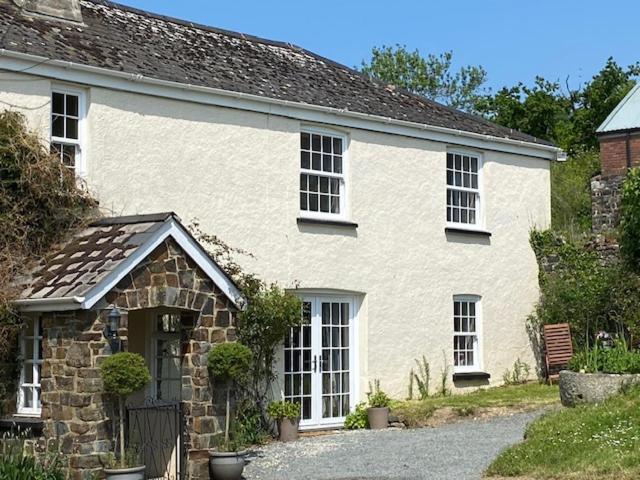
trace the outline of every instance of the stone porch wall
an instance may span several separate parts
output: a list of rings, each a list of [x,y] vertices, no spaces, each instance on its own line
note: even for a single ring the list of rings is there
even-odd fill
[[[102,471],[101,455],[112,451],[112,405],[102,392],[103,388],[99,370],[100,363],[112,352],[103,334],[110,304],[116,304],[123,312],[119,335],[126,351],[128,331],[128,312],[157,307],[169,307],[194,312],[194,325],[183,335],[183,382],[182,393],[186,426],[185,441],[188,454],[188,472],[190,480],[208,479],[208,451],[215,445],[223,423],[224,407],[221,395],[215,395],[207,370],[207,354],[212,344],[235,340],[235,310],[231,303],[173,241],[169,240],[161,245],[111,292],[105,298],[94,311],[80,311],[68,313],[51,313],[43,316],[43,327],[42,418],[44,422],[44,438],[39,441],[37,447],[40,452],[55,451],[61,453],[72,479],[88,479]]]

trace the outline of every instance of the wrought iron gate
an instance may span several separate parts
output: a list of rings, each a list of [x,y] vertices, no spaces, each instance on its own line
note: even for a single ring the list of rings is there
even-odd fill
[[[128,448],[132,451],[137,453],[146,466],[146,479],[151,480],[184,480],[186,476],[186,449],[184,443],[184,423],[183,408],[181,402],[171,402],[149,399],[141,406],[127,407],[127,418]]]

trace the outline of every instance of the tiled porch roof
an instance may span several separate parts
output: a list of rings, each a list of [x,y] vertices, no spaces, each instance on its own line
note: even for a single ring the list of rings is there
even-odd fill
[[[222,288],[232,301],[237,302],[240,296],[235,284],[206,253],[194,238],[190,236],[173,212],[159,214],[105,218],[91,224],[85,229],[78,233],[60,249],[47,257],[34,273],[32,282],[22,293],[16,303],[20,306],[33,305],[34,303],[51,304],[65,300],[78,304],[78,308],[90,308],[85,299],[99,291],[104,284],[117,282],[119,278],[135,267],[143,257],[147,257],[140,250],[150,250],[160,240],[179,231],[190,244],[199,250],[200,258],[205,258],[209,265],[201,265],[205,271],[209,268],[218,273],[217,278],[211,278],[216,284],[225,283],[227,288]]]

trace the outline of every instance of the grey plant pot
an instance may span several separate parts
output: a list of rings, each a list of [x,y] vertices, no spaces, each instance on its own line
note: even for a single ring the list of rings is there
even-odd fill
[[[210,452],[210,472],[213,480],[241,480],[245,462],[244,456],[247,451],[243,451],[239,452]]]
[[[389,411],[388,407],[376,408],[371,407],[367,411],[370,429],[384,429],[388,427],[389,421]]]
[[[145,466],[139,466],[141,467],[136,467],[120,469],[104,469],[105,477],[106,480],[145,480]]]
[[[287,417],[278,420],[278,427],[279,437],[280,441],[287,442],[294,441],[299,438],[299,423],[300,419],[298,418],[292,419]]]

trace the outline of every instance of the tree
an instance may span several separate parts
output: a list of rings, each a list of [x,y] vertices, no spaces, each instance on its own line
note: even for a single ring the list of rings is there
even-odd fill
[[[493,95],[486,95],[476,103],[477,111],[489,119],[501,125],[527,133],[541,139],[550,140],[560,144],[564,143],[565,138],[571,130],[570,117],[572,106],[570,98],[564,95],[559,83],[550,82],[541,77],[536,77],[534,84],[531,88],[521,83],[512,87],[504,87]]]
[[[101,375],[103,380],[105,393],[112,395],[118,399],[119,425],[120,467],[126,468],[125,445],[125,427],[124,408],[127,397],[140,390],[151,381],[151,376],[145,362],[144,358],[139,354],[128,352],[120,352],[106,358],[100,367]]]
[[[218,379],[224,383],[226,388],[225,441],[225,448],[229,448],[230,412],[230,408],[231,390],[234,383],[241,382],[249,373],[252,356],[251,350],[246,346],[239,343],[230,342],[217,345],[210,350],[208,354],[208,365],[214,377]]]
[[[604,66],[589,82],[574,89],[570,89],[568,79],[566,88],[562,88],[559,82],[550,82],[541,77],[536,77],[533,87],[529,87],[521,83],[513,87],[504,87],[494,94],[487,94],[476,102],[476,110],[487,118],[501,125],[516,129],[542,139],[550,140],[570,153],[578,152],[597,147],[596,129],[635,84],[635,79],[640,73],[640,66],[636,64],[623,69],[613,59],[609,58]]]
[[[410,53],[405,46],[397,45],[395,47],[385,46],[372,48],[371,63],[362,62],[361,71],[372,78],[403,88],[412,93],[443,103],[452,107],[471,112],[475,111],[475,104],[481,97],[480,90],[486,79],[486,71],[480,66],[463,66],[456,72],[452,71],[453,52],[445,52],[439,55],[429,54],[424,58],[417,49]]]

